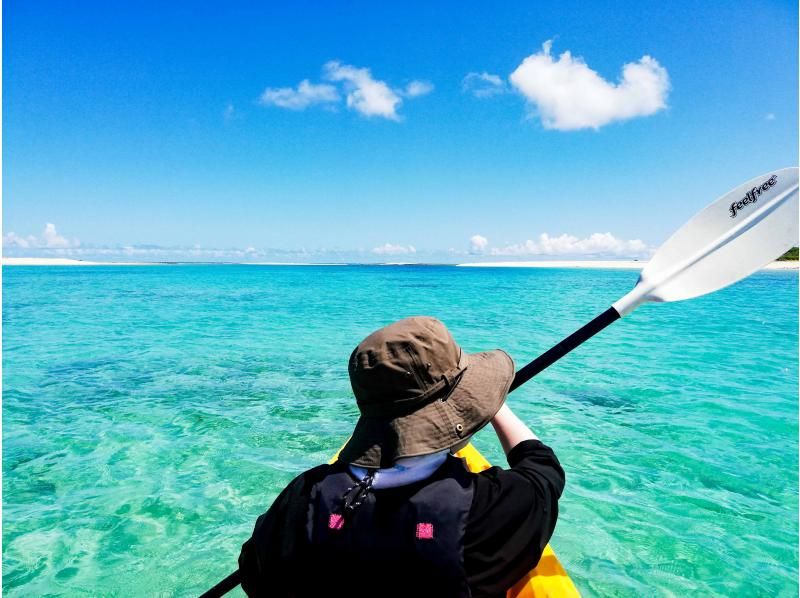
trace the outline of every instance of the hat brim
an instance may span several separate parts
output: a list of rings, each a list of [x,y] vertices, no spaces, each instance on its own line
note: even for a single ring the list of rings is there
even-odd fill
[[[436,400],[409,414],[392,418],[382,417],[360,417],[350,438],[339,454],[339,460],[368,468],[387,467],[400,458],[430,454],[458,445],[490,422],[503,404],[514,377],[514,363],[510,356],[502,350],[461,355],[466,369],[452,392],[445,398]]]

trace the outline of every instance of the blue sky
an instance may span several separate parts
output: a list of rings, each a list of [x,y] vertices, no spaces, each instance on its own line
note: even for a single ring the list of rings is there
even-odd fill
[[[373,3],[156,3],[44,2],[16,0],[3,5],[3,226],[5,255],[66,255],[85,258],[202,259],[273,261],[457,261],[644,256],[701,207],[748,178],[797,162],[797,8],[795,2],[676,3],[400,3],[388,9]]]

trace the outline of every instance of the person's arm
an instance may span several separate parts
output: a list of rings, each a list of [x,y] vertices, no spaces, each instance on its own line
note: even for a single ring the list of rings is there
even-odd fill
[[[289,588],[285,581],[286,562],[288,555],[284,549],[285,540],[292,541],[294,534],[287,533],[287,523],[288,513],[296,487],[296,482],[293,482],[278,496],[268,511],[258,517],[251,537],[243,544],[238,561],[242,588],[249,598],[272,595],[279,596],[289,595]]]
[[[308,507],[308,490],[311,484],[321,476],[329,466],[323,465],[308,471],[295,478],[280,494],[266,513],[262,514],[257,520],[251,537],[243,544],[239,560],[239,568],[242,588],[249,597],[271,596],[276,597],[293,595],[295,583],[304,565],[302,555],[305,548],[305,526]]]
[[[511,410],[505,402],[491,422],[506,455],[515,447],[520,443],[527,440],[538,440],[538,438]]]
[[[551,449],[542,443],[538,438],[522,420],[513,413],[506,403],[501,408],[492,420],[492,424],[504,450],[510,467],[509,473],[521,476],[536,488],[541,495],[546,496],[552,493],[557,500],[563,491],[564,483],[564,473]]]
[[[506,453],[509,469],[494,467],[477,474],[472,506],[468,518],[464,542],[464,559],[469,585],[475,595],[501,595],[537,564],[544,548],[553,533],[558,515],[558,500],[564,488],[564,473],[553,451],[536,438],[533,432],[505,405],[491,422]]]

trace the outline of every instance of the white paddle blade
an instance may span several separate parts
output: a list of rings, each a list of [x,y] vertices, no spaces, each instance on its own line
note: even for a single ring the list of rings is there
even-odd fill
[[[798,168],[786,168],[757,177],[737,187],[708,206],[688,222],[663,244],[643,270],[635,288],[614,305],[620,315],[626,315],[644,301],[668,302],[692,298],[718,290],[744,278],[776,259],[798,243]]]

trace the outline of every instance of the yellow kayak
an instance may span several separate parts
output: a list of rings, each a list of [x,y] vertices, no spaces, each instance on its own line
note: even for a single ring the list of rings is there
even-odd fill
[[[507,598],[576,598],[581,596],[550,546],[547,545],[537,566],[511,588],[507,591]],[[471,472],[479,472],[487,469],[492,466],[471,443],[456,454],[465,460],[468,468]],[[334,462],[338,456],[338,451],[331,461]]]

